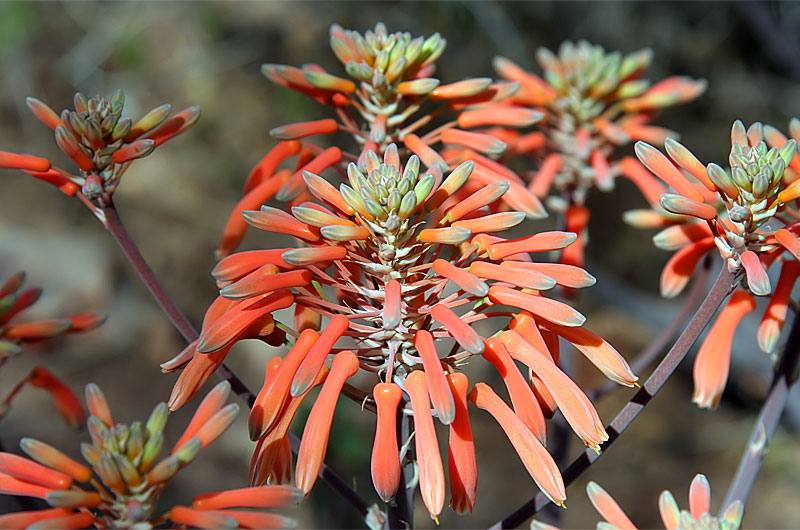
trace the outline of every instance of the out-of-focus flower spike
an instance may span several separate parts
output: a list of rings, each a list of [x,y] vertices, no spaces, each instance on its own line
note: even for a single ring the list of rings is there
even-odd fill
[[[53,130],[60,125],[63,125],[63,123],[58,115],[47,105],[38,99],[33,97],[26,97],[26,104],[38,119],[47,126]]]
[[[220,295],[226,298],[234,300],[247,299],[257,295],[269,293],[277,290],[304,286],[310,284],[313,276],[309,270],[294,270],[292,271],[258,276],[243,279],[228,285],[220,290]]]
[[[418,156],[422,163],[429,167],[433,167],[434,165],[438,165],[443,168],[447,168],[448,166],[442,157],[433,149],[425,143],[415,134],[407,134],[404,139],[404,145],[413,153]]]
[[[606,521],[619,530],[637,530],[637,528],[610,495],[594,481],[589,481],[586,487],[587,495],[595,508]]]
[[[307,171],[315,174],[319,174],[326,169],[340,162],[342,158],[342,151],[337,147],[329,147],[323,151],[307,163],[301,167],[287,180],[276,194],[276,199],[284,202],[292,200],[299,196],[305,190],[303,173]]]
[[[660,178],[674,189],[681,195],[696,202],[703,203],[703,197],[685,177],[680,172],[671,161],[656,148],[644,142],[639,141],[635,145],[635,152],[640,161],[654,174]]]
[[[661,295],[666,298],[672,298],[680,294],[688,282],[692,275],[694,270],[699,262],[715,245],[713,237],[708,237],[694,242],[684,247],[675,253],[669,260],[662,271],[660,282]]]
[[[427,229],[423,229],[418,235],[418,239],[424,243],[433,244],[438,243],[440,244],[455,245],[465,242],[472,234],[470,230],[464,228],[448,227],[447,228]]]
[[[715,408],[719,401],[728,377],[732,342],[737,327],[742,318],[755,309],[756,303],[753,297],[747,292],[743,290],[737,290],[731,297],[729,302],[720,313],[702,344],[697,354],[694,365],[694,384],[695,388],[692,401],[702,408]]]
[[[383,307],[383,329],[394,329],[400,324],[402,316],[402,305],[401,284],[396,280],[391,280],[386,283],[384,290],[385,292],[385,303]]]
[[[18,479],[10,475],[0,473],[0,494],[25,496],[45,499],[48,493],[53,492],[52,488]]]
[[[717,215],[717,211],[714,206],[687,198],[681,195],[666,193],[660,197],[660,205],[666,210],[676,214],[696,217],[708,221],[715,219]]]
[[[590,164],[594,172],[594,177],[597,187],[602,191],[609,191],[613,189],[614,185],[612,172],[607,158],[600,150],[593,150],[590,156]]]
[[[373,396],[375,400],[377,409],[377,416],[376,429],[371,458],[371,475],[375,489],[383,501],[387,502],[396,495],[401,479],[401,468],[396,428],[397,422],[397,409],[402,397],[402,391],[398,385],[389,382],[376,384],[373,389]]]
[[[61,472],[71,477],[78,482],[87,482],[91,477],[91,470],[85,466],[70,458],[60,451],[49,445],[34,439],[28,438],[22,438],[20,441],[20,446],[23,451],[33,459],[46,466]]]
[[[26,155],[0,151],[0,168],[24,170],[38,172],[47,172],[51,166],[51,162],[47,159],[30,155]]]
[[[22,291],[14,293],[13,305],[5,310],[0,318],[0,323],[7,323],[13,316],[34,304],[38,300],[41,295],[42,291],[40,288],[30,288]]]
[[[96,517],[90,513],[71,513],[71,514],[58,517],[54,517],[41,520],[25,528],[32,530],[74,530],[86,528],[92,525]]]
[[[571,205],[567,210],[565,214],[567,232],[576,234],[577,238],[574,242],[564,248],[561,254],[560,262],[566,264],[578,267],[583,267],[584,263],[584,249],[588,235],[586,230],[590,217],[590,212],[585,206],[579,205]]]
[[[0,472],[24,481],[43,486],[52,489],[69,489],[73,482],[73,477],[23,457],[10,453],[0,452]]]
[[[593,364],[610,379],[622,385],[629,386],[634,386],[638,378],[632,371],[625,360],[609,343],[590,331],[582,327],[568,327],[560,326],[549,323],[543,323],[546,327],[571,343]]]
[[[442,143],[450,145],[457,145],[483,153],[493,157],[497,157],[503,154],[508,146],[505,143],[492,136],[486,134],[458,129],[452,128],[442,131],[441,136]]]
[[[293,140],[318,135],[331,134],[337,131],[339,127],[337,121],[329,118],[313,121],[290,124],[274,128],[270,131],[270,135],[282,141]]]
[[[218,262],[212,271],[212,276],[219,282],[230,282],[235,281],[265,265],[270,264],[285,268],[291,267],[280,257],[286,249],[270,249],[266,250],[243,251],[225,258]]]
[[[190,422],[179,439],[175,444],[171,453],[173,454],[186,442],[195,437],[197,433],[224,405],[227,401],[230,393],[230,383],[223,381],[216,385],[206,396],[196,410]]]
[[[280,233],[290,235],[311,242],[318,241],[320,237],[316,230],[279,209],[263,205],[260,211],[247,210],[242,212],[243,217],[247,223],[259,229],[275,233]]]
[[[561,474],[552,458],[545,448],[519,418],[497,395],[486,383],[477,383],[473,388],[470,394],[470,399],[474,405],[490,413],[499,424],[506,434],[530,475],[544,494],[554,503],[563,507],[566,496],[565,488]]]
[[[182,506],[174,506],[167,514],[170,520],[179,525],[184,525],[190,528],[195,528],[212,530],[217,529],[234,529],[239,528],[239,521],[233,517],[223,515],[213,512],[206,512]]]
[[[495,70],[504,78],[510,80],[519,82],[521,87],[517,97],[532,105],[545,105],[549,103],[557,97],[556,91],[542,79],[534,74],[527,72],[510,60],[501,56],[497,56],[492,59],[492,64]]]
[[[782,263],[779,279],[772,296],[762,318],[758,331],[758,342],[761,349],[766,353],[770,353],[774,350],[786,319],[791,292],[800,274],[800,264],[796,261],[792,260]]]
[[[702,515],[708,513],[710,509],[711,488],[707,478],[701,474],[697,474],[692,481],[690,486],[689,495],[690,513],[695,520],[699,520]]]
[[[480,261],[474,261],[470,264],[469,271],[480,278],[510,283],[524,289],[545,290],[550,289],[556,285],[555,280],[537,272],[527,269],[523,263],[505,262],[501,265]]]
[[[532,346],[514,330],[509,330],[501,333],[501,339],[511,355],[531,368],[542,380],[552,394],[567,421],[582,440],[586,446],[598,450],[600,444],[608,439],[608,435],[594,407],[580,388],[549,359],[546,355]]]
[[[566,304],[555,300],[540,296],[497,285],[490,287],[489,297],[494,304],[507,305],[528,311],[549,321],[560,325],[573,327],[583,325],[585,318],[582,314]]]
[[[696,178],[711,192],[716,192],[717,188],[709,178],[706,167],[684,146],[680,143],[672,138],[668,138],[665,142],[665,148],[669,157],[683,169],[691,174]]]
[[[540,121],[544,118],[544,114],[536,110],[510,106],[508,107],[492,108],[469,110],[460,113],[457,119],[458,126],[464,129],[486,126],[490,126],[525,127],[530,126]]]
[[[44,366],[37,366],[32,369],[28,379],[31,385],[44,389],[49,393],[53,399],[57,409],[67,423],[74,428],[79,428],[84,423],[86,416],[82,405],[77,397],[70,388],[52,374]]]
[[[456,410],[455,419],[450,425],[449,433],[448,470],[450,482],[451,501],[450,505],[455,512],[460,514],[471,513],[475,502],[477,483],[477,468],[476,455],[467,406],[469,381],[464,373],[453,373],[448,375],[448,381],[454,399]]]
[[[441,276],[451,281],[461,289],[477,297],[482,298],[488,294],[489,286],[478,277],[471,273],[454,265],[448,261],[441,259],[436,259],[433,264],[433,270]]]
[[[297,154],[300,150],[300,142],[291,140],[280,142],[265,155],[251,171],[246,180],[243,191],[243,195],[247,195],[252,190],[261,184],[267,179],[272,178],[277,170],[279,165],[287,158]]]
[[[563,161],[561,156],[557,153],[550,153],[544,159],[538,171],[532,178],[528,188],[534,194],[541,199],[547,196],[552,186],[555,177],[561,169]]]
[[[297,340],[273,374],[266,377],[264,385],[257,396],[249,417],[249,424],[250,436],[252,440],[257,440],[270,430],[279,416],[289,395],[290,387],[299,367],[320,338],[319,334],[310,328],[301,333]]]
[[[427,381],[428,393],[434,410],[441,423],[447,425],[451,424],[455,416],[455,403],[440,360],[431,333],[425,330],[418,330],[414,337],[414,346],[422,359]],[[438,304],[433,307],[445,307]],[[451,333],[453,329],[448,329]]]
[[[243,212],[256,209],[275,195],[291,175],[290,170],[281,170],[271,177],[247,191],[246,195],[236,204],[227,220],[219,246],[216,252],[217,260],[226,257],[239,245],[244,237],[248,225],[243,216]]]
[[[152,139],[157,147],[169,140],[182,133],[194,124],[200,116],[200,108],[196,106],[191,106],[181,111],[163,123],[161,126],[145,135],[143,139]]]
[[[707,223],[697,222],[693,223],[677,225],[668,227],[653,236],[653,241],[656,247],[665,250],[677,250],[696,241],[707,238],[713,235]]]
[[[25,528],[29,528],[34,524],[52,519],[61,518],[70,515],[70,511],[60,508],[48,508],[50,509],[33,510],[0,515],[0,529],[7,530],[11,530]],[[83,526],[85,527],[91,524],[91,519]]]
[[[328,246],[326,247],[304,248],[299,248],[288,250],[282,253],[281,257],[288,264],[293,266],[302,267],[319,263],[345,259],[348,250],[342,246]]]
[[[800,241],[797,236],[788,230],[784,229],[778,229],[774,235],[775,239],[794,256],[796,260],[800,261]]]
[[[769,277],[764,267],[755,252],[749,250],[742,253],[741,257],[741,261],[746,273],[748,287],[752,293],[758,296],[765,296],[770,294],[771,288]]]
[[[296,504],[303,499],[303,492],[297,488],[286,485],[275,485],[273,486],[265,486],[242,488],[198,495],[192,500],[192,508],[199,510],[218,510],[232,508],[277,508]]]
[[[202,336],[197,348],[199,353],[209,353],[218,351],[229,345],[241,336],[248,328],[259,320],[263,316],[277,310],[290,307],[294,301],[294,296],[287,290],[281,290],[265,297],[257,297],[252,301],[245,301],[216,321]]]
[[[298,454],[295,474],[297,486],[307,495],[313,486],[321,469],[327,448],[328,440],[335,407],[345,381],[357,373],[359,366],[358,358],[351,351],[344,351],[337,354],[334,358],[330,372],[310,413],[305,426]]]
[[[531,388],[517,367],[501,340],[497,336],[487,340],[483,355],[495,368],[501,376],[508,391],[515,413],[542,444],[546,444],[547,436],[545,419],[542,411]]]
[[[85,393],[85,400],[90,413],[91,414],[101,420],[108,428],[112,428],[114,424],[110,409],[104,394],[97,385],[93,383],[86,384]]]
[[[647,201],[652,205],[658,205],[660,196],[668,190],[644,167],[635,159],[631,157],[623,157],[619,165],[621,174],[632,181],[642,193]]]
[[[413,412],[415,435],[415,445],[419,475],[420,489],[424,503],[432,519],[438,524],[438,516],[443,509],[445,497],[445,483],[444,472],[430,408],[431,404],[429,398],[427,380],[425,372],[416,369],[408,375],[405,383],[406,391],[409,395]]]
[[[448,307],[441,303],[437,303],[431,309],[431,315],[433,319],[440,323],[462,348],[473,354],[479,354],[483,352],[484,346],[483,340],[473,329]]]
[[[493,260],[500,260],[514,254],[530,252],[544,252],[562,249],[571,244],[577,239],[577,234],[566,232],[551,231],[549,232],[541,232],[530,236],[517,239],[493,243],[488,249],[489,255]]]
[[[680,510],[671,492],[667,490],[663,490],[659,496],[659,511],[661,518],[666,530],[678,530],[680,523]]]
[[[348,318],[343,315],[336,315],[330,321],[322,333],[305,356],[296,371],[290,389],[290,395],[295,398],[306,392],[312,385],[328,355],[336,342],[347,330],[350,324]]]

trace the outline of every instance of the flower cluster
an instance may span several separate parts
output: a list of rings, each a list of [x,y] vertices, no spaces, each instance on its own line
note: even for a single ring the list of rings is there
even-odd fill
[[[107,203],[132,161],[147,156],[158,146],[188,129],[199,118],[199,107],[190,107],[169,118],[171,107],[167,104],[157,107],[135,122],[122,116],[125,99],[122,91],[118,90],[109,100],[98,95],[90,99],[78,91],[74,97],[74,109],[64,109],[60,115],[38,99],[29,97],[26,102],[37,118],[54,131],[57,146],[76,164],[78,171],[74,174],[52,165],[49,159],[28,155],[0,152],[0,168],[19,169],[35,177],[51,183],[70,196],[78,195],[88,201],[87,205],[99,216],[100,212],[93,208],[93,204]]]
[[[703,407],[716,407],[727,380],[733,335],[741,319],[756,308],[754,296],[771,296],[759,329],[759,345],[767,353],[773,352],[785,320],[791,292],[800,272],[800,244],[796,211],[793,206],[800,195],[800,160],[795,139],[788,140],[772,128],[770,132],[771,149],[766,142],[765,129],[759,122],[746,129],[739,120],[732,126],[729,170],[711,162],[705,167],[686,147],[671,139],[666,140],[667,156],[648,144],[639,142],[635,152],[643,164],[674,191],[660,195],[660,209],[627,212],[627,221],[635,226],[664,228],[653,238],[657,247],[676,251],[664,268],[661,278],[661,293],[671,298],[682,291],[700,260],[716,247],[731,272],[742,272],[743,283],[720,314],[700,349],[695,364],[695,391],[693,400]],[[781,263],[779,281],[773,290],[767,271],[775,263]]]
[[[91,443],[82,443],[81,452],[89,467],[77,462],[52,446],[30,438],[23,438],[20,444],[29,459],[10,453],[0,452],[0,493],[41,498],[52,508],[1,515],[0,524],[3,528],[126,528],[151,529],[171,521],[174,528],[283,528],[295,526],[291,519],[271,513],[237,510],[241,508],[267,509],[297,503],[302,497],[300,490],[286,486],[272,486],[206,493],[194,498],[191,506],[175,506],[163,515],[155,516],[157,504],[167,484],[178,471],[194,460],[198,453],[212,442],[228,428],[238,413],[238,405],[226,403],[230,387],[224,382],[217,385],[201,403],[189,424],[166,458],[157,460],[165,442],[163,432],[169,411],[165,403],[157,405],[145,423],[115,424],[103,393],[94,383],[86,386],[86,399],[91,415],[87,422]]]
[[[260,229],[297,238],[303,246],[237,253],[222,260],[212,272],[222,290],[207,313],[200,339],[164,366],[170,370],[184,367],[169,404],[174,410],[194,394],[235,341],[253,337],[278,343],[287,335],[275,331],[284,330],[295,338],[288,354],[271,360],[250,416],[250,438],[259,441],[251,468],[251,483],[286,480],[291,460],[286,434],[299,405],[314,385],[323,385],[305,425],[294,476],[298,487],[308,494],[322,466],[337,397],[342,393],[378,414],[371,469],[375,488],[384,501],[391,499],[399,488],[401,461],[396,425],[397,413],[413,415],[417,462],[423,499],[434,520],[443,509],[446,482],[432,417],[449,427],[451,506],[461,513],[473,509],[477,476],[474,447],[467,412],[467,400],[495,416],[538,486],[558,505],[566,498],[559,470],[543,445],[546,438],[545,418],[559,408],[586,446],[597,449],[608,437],[591,401],[557,365],[559,337],[573,344],[609,378],[632,387],[637,379],[621,356],[607,342],[582,327],[586,318],[570,306],[544,295],[557,284],[575,289],[592,285],[595,279],[582,269],[568,265],[534,262],[528,253],[560,250],[575,241],[575,233],[545,232],[508,241],[494,234],[520,224],[526,214],[513,211],[491,213],[488,207],[510,190],[508,182],[483,183],[470,178],[476,164],[464,161],[445,177],[437,163],[424,170],[415,154],[403,165],[396,145],[389,144],[380,158],[373,150],[347,168],[348,182],[337,189],[325,179],[307,170],[301,175],[314,200],[296,204],[288,212],[268,206],[242,212],[246,222]],[[468,378],[458,370],[468,359],[481,355],[500,372],[511,397],[513,410],[486,383],[477,383],[470,392]],[[480,336],[472,324],[491,318],[505,319],[511,326],[488,340]],[[274,311],[294,306],[294,326],[286,326],[275,320]],[[375,374],[367,387],[362,389],[347,381],[359,372]],[[530,368],[531,382],[523,376],[514,360]],[[453,346],[442,356],[438,346]]]
[[[88,331],[98,326],[105,320],[105,316],[95,313],[84,313],[62,318],[42,321],[18,323],[11,320],[38,301],[42,291],[39,287],[22,288],[26,277],[22,271],[10,277],[0,288],[0,367],[11,357],[20,354],[24,343],[47,339],[67,333]],[[5,415],[12,401],[26,384],[41,388],[50,393],[60,413],[69,424],[78,428],[85,419],[83,408],[74,393],[61,381],[43,366],[36,366],[25,378],[16,385],[0,404],[0,418]]]
[[[624,56],[618,52],[607,52],[601,46],[582,41],[575,43],[565,41],[556,54],[545,48],[538,48],[536,56],[545,78],[524,70],[507,58],[495,57],[494,67],[503,78],[520,83],[521,87],[510,99],[496,105],[496,111],[508,112],[512,109],[531,108],[542,111],[546,116],[533,133],[521,134],[514,130],[498,130],[494,133],[508,144],[508,154],[530,156],[539,162],[537,171],[527,173],[528,187],[540,200],[549,196],[554,188],[557,194],[549,197],[548,208],[566,213],[567,230],[577,232],[580,241],[564,254],[563,262],[582,266],[582,252],[589,215],[584,205],[588,191],[595,187],[603,191],[612,190],[616,177],[624,176],[632,180],[651,202],[658,199],[650,194],[652,177],[631,157],[616,158],[617,148],[639,139],[661,145],[670,131],[649,124],[659,109],[694,100],[705,90],[706,82],[679,76],[668,78],[652,85],[641,77],[650,64],[653,52],[645,49]]]

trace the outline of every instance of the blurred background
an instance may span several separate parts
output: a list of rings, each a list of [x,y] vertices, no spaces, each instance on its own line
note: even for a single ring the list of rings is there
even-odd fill
[[[73,91],[110,96],[118,87],[125,90],[127,114],[134,118],[165,102],[176,110],[199,104],[203,115],[195,127],[131,168],[114,198],[142,252],[174,298],[197,325],[216,291],[209,273],[214,264],[213,251],[249,170],[274,143],[267,131],[283,123],[330,117],[329,110],[294,92],[271,85],[258,71],[263,62],[297,65],[312,61],[335,73],[343,71],[328,47],[328,29],[332,22],[362,32],[383,20],[389,29],[425,36],[439,31],[449,42],[436,74],[445,84],[465,77],[492,76],[491,58],[499,53],[536,72],[534,52],[541,45],[555,50],[561,41],[583,39],[626,53],[649,46],[655,59],[646,77],[655,81],[676,73],[708,79],[710,88],[697,102],[667,110],[655,123],[674,129],[701,160],[725,164],[732,121],[763,121],[786,131],[789,118],[800,114],[800,3],[500,2],[273,2],[134,3],[60,2],[0,3],[0,150],[41,154],[69,168],[48,130],[26,109],[25,96],[35,96],[58,110],[71,105]],[[157,402],[166,400],[176,375],[161,375],[158,365],[184,348],[181,339],[148,295],[110,237],[79,201],[68,199],[52,187],[16,172],[0,172],[0,278],[25,269],[31,282],[46,289],[42,300],[25,316],[46,318],[90,310],[108,313],[108,322],[96,331],[30,347],[0,370],[0,397],[36,364],[45,364],[79,393],[87,382],[97,382],[106,393],[117,421],[144,420]],[[561,524],[566,528],[593,527],[598,518],[582,491],[590,478],[605,486],[640,527],[660,527],[656,500],[661,489],[670,488],[683,508],[693,474],[706,473],[713,487],[712,512],[716,511],[733,474],[770,381],[771,361],[756,348],[756,316],[745,321],[737,336],[731,380],[717,412],[700,411],[691,404],[691,366],[689,360],[613,448],[569,489],[569,507]],[[681,301],[665,302],[658,297],[658,275],[669,254],[653,248],[650,232],[632,230],[619,219],[623,211],[646,204],[633,187],[622,181],[612,194],[593,193],[587,268],[600,280],[575,303],[588,317],[588,326],[630,358],[669,321]],[[462,519],[445,509],[442,527],[487,527],[504,517],[538,492],[503,434],[488,415],[473,408],[480,477],[475,514]],[[744,527],[782,528],[800,525],[799,399],[794,399],[772,444],[746,510]],[[244,486],[253,445],[246,435],[246,413],[234,426],[178,477],[164,495],[164,506],[188,502],[195,493]],[[78,458],[78,444],[89,435],[65,428],[45,393],[31,388],[22,392],[0,424],[0,442],[14,451],[23,434],[49,442]],[[343,399],[338,408],[327,460],[371,502],[376,501],[368,471],[374,419]],[[290,512],[302,527],[359,527],[359,520],[324,483],[319,483],[306,502]],[[253,389],[259,388],[267,358],[283,351],[258,344],[237,345],[227,359]],[[633,394],[622,389],[596,404],[606,423]],[[173,442],[188,422],[197,399],[169,419]],[[242,248],[267,248],[273,245],[264,232],[249,234]],[[577,377],[590,386],[598,380],[581,362],[576,362]],[[416,522],[419,527],[434,526],[419,503]],[[581,450],[574,436],[567,451],[571,458]],[[529,225],[534,231],[551,228],[553,220]],[[479,362],[472,373],[491,377]],[[14,505],[0,497],[0,513]]]

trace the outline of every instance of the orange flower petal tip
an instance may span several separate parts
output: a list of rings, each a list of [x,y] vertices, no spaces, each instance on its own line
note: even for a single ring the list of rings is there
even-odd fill
[[[311,387],[325,360],[338,339],[348,330],[351,321],[342,315],[337,315],[332,318],[299,366],[292,380],[290,391],[292,397],[300,396]]]
[[[70,458],[60,451],[47,444],[31,438],[21,438],[20,443],[21,449],[34,460],[48,467],[68,475],[78,482],[88,482],[92,474],[91,470],[87,467]]]
[[[543,232],[519,239],[497,242],[490,245],[488,250],[490,258],[494,260],[500,260],[514,254],[532,252],[544,252],[563,249],[577,240],[577,235],[573,233],[551,231],[553,232]]]
[[[451,424],[455,416],[455,404],[439,357],[431,333],[424,330],[418,330],[414,338],[414,344],[423,362],[428,388],[429,397],[439,420],[446,425]]]
[[[207,529],[234,529],[239,528],[239,524],[238,520],[232,517],[212,512],[206,512],[182,506],[174,506],[168,513],[169,519],[180,525],[185,525],[192,528]]]
[[[4,473],[15,478],[53,489],[67,489],[73,484],[73,478],[68,475],[27,459],[11,453],[0,452],[0,473]]]
[[[287,264],[295,266],[303,266],[314,265],[318,263],[332,261],[341,260],[345,258],[347,254],[346,248],[342,246],[329,246],[327,247],[300,248],[284,251],[281,257]]]
[[[660,198],[660,204],[665,210],[678,215],[684,215],[696,217],[707,221],[711,221],[717,217],[717,211],[715,207],[709,204],[684,197],[681,195],[665,193]]]
[[[689,496],[690,512],[692,516],[695,520],[700,520],[701,515],[708,513],[710,509],[711,488],[707,479],[703,474],[698,474],[693,479],[690,486]]]
[[[595,508],[606,521],[620,530],[637,530],[636,526],[632,523],[628,517],[611,496],[595,482],[589,481],[586,487],[587,495]]]
[[[674,189],[681,195],[696,202],[703,203],[703,197],[685,177],[681,174],[679,169],[664,155],[656,148],[644,142],[640,141],[634,145],[636,155],[643,164],[654,174],[660,178]]]
[[[441,276],[451,281],[461,289],[471,294],[480,298],[484,297],[488,294],[489,286],[483,281],[472,273],[460,268],[445,260],[441,259],[436,259],[433,264],[433,270]]]
[[[38,172],[45,172],[49,170],[51,166],[51,162],[47,159],[30,155],[26,155],[0,151],[0,168],[27,170]]]
[[[321,120],[290,124],[274,128],[270,131],[270,135],[280,140],[294,140],[310,136],[335,133],[338,129],[338,123],[333,119],[323,119]]]
[[[582,314],[564,303],[541,296],[522,292],[511,288],[495,285],[490,288],[489,298],[494,304],[505,305],[529,311],[534,314],[552,322],[565,326],[574,327],[583,325],[586,319]]]
[[[483,353],[484,345],[482,338],[474,331],[470,325],[465,322],[455,313],[445,305],[441,303],[437,303],[431,309],[431,316],[444,327],[449,334],[457,341],[460,346],[470,353],[475,354]]]

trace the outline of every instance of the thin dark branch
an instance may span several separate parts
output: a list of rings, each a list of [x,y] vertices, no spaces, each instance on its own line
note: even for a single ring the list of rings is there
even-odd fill
[[[105,216],[105,226],[115,239],[147,288],[185,340],[190,343],[198,338],[198,333],[165,290],[139,250],[123,223],[113,203],[109,202],[102,210]],[[334,471],[324,463],[319,476],[351,504],[362,517],[367,517],[368,503]],[[255,396],[238,376],[223,363],[214,373],[221,379],[229,382],[233,391],[251,408],[255,400]],[[290,430],[289,434],[292,450],[296,453],[300,444],[299,438]]]
[[[404,459],[406,463],[402,468],[399,488],[393,503],[387,504],[387,526],[393,530],[403,530],[414,527],[413,521],[414,513],[414,493],[416,489],[407,487],[414,475],[414,445],[410,443]],[[399,448],[408,441],[413,431],[412,417],[404,412],[406,402],[402,402],[398,407],[397,426],[397,439]]]
[[[600,457],[604,454],[657,393],[674,371],[715,314],[718,308],[731,292],[737,275],[729,271],[724,264],[713,286],[682,334],[641,388],[610,423],[607,429],[609,439],[602,445],[599,454],[587,449],[562,472],[565,485],[570,485]],[[493,526],[492,528],[516,528],[550,502],[544,494],[540,493],[513,513]]]
[[[692,286],[681,307],[670,324],[648,343],[631,361],[631,369],[636,375],[648,367],[671,342],[683,327],[684,323],[692,314],[705,290],[707,281],[710,271],[711,260],[707,257],[693,282]],[[611,392],[619,389],[620,385],[612,381],[608,381],[593,392],[588,394],[591,400],[596,400]]]
[[[745,504],[761,467],[766,450],[773,436],[780,418],[788,399],[790,388],[797,378],[798,361],[800,357],[800,319],[796,315],[787,343],[780,360],[776,367],[774,378],[767,397],[762,407],[736,473],[722,505],[721,514],[730,503],[738,500]]]

